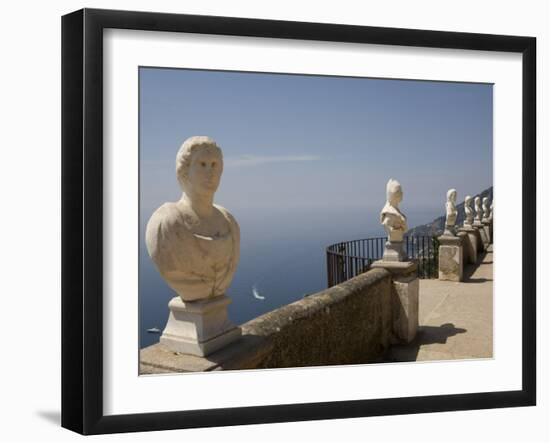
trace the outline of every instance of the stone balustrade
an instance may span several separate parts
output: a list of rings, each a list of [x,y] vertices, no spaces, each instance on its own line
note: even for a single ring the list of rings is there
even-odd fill
[[[397,336],[402,333],[395,329],[403,326],[404,321],[398,293],[403,291],[394,287],[392,273],[385,269],[373,269],[343,283],[267,313],[241,325],[242,337],[224,348],[205,357],[174,352],[160,343],[142,349],[140,353],[140,374],[241,369],[273,368],[370,363],[382,358],[390,344],[398,340]]]

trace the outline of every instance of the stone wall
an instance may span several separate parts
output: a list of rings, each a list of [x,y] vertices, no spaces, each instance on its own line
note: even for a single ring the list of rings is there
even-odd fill
[[[381,358],[389,345],[392,334],[392,280],[390,272],[384,269],[373,269],[346,282],[269,312],[242,325],[242,339],[207,357],[199,357],[175,353],[164,349],[160,343],[143,349],[140,356],[142,373],[178,372],[238,369],[298,367],[306,366],[366,363],[376,361]]]

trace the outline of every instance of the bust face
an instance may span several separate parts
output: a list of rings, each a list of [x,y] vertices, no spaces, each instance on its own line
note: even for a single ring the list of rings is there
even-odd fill
[[[223,169],[223,158],[213,149],[205,148],[199,150],[193,154],[188,173],[188,182],[186,186],[190,191],[199,194],[212,194],[216,192],[220,183],[221,176]]]
[[[452,203],[456,203],[457,194],[456,191],[452,191],[454,192],[451,192],[449,198],[450,196],[450,200]]]
[[[397,186],[397,187],[393,189],[389,196],[389,202],[393,205],[395,206],[401,202],[403,197],[403,194],[401,186]]]

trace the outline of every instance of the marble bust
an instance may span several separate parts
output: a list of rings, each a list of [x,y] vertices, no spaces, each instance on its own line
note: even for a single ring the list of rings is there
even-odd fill
[[[387,234],[387,239],[382,260],[385,261],[402,261],[406,260],[406,254],[403,247],[403,238],[404,234],[408,229],[406,216],[399,210],[399,204],[402,200],[403,196],[402,188],[398,180],[390,179],[387,184],[386,189],[386,203],[382,209],[380,215],[380,222],[383,226]]]
[[[387,182],[386,191],[387,200],[380,214],[380,222],[384,227],[390,242],[402,242],[404,233],[408,230],[406,216],[399,210],[399,204],[402,200],[403,196],[402,188],[400,184],[397,180],[391,179]]]
[[[483,212],[481,204],[481,198],[477,195],[474,200],[475,215],[474,219],[475,223],[480,223],[482,218],[482,214]]]
[[[223,169],[223,153],[214,140],[205,136],[195,136],[186,140],[180,148],[176,158],[176,175],[183,193],[179,201],[164,203],[151,216],[146,229],[146,245],[149,254],[163,278],[185,303],[212,298],[223,295],[231,282],[239,261],[240,245],[240,233],[239,226],[233,216],[224,208],[213,203],[214,195],[219,185]]]
[[[474,217],[473,208],[472,210],[471,205],[472,197],[468,195],[465,197],[464,204],[464,209],[465,213],[464,226],[467,227],[472,227]]]
[[[482,201],[483,216],[483,220],[486,221],[488,221],[490,216],[489,199],[488,197],[484,197]]]
[[[446,215],[445,228],[444,235],[453,236],[455,235],[454,229],[458,212],[456,207],[456,203],[457,193],[456,189],[449,189],[447,192],[446,211]]]

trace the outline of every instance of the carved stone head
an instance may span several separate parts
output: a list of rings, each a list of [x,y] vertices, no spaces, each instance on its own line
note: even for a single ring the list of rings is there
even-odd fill
[[[467,226],[471,227],[471,226],[473,222],[473,211],[471,206],[472,198],[469,194],[465,197],[464,204],[464,208],[465,214],[464,225]]]
[[[484,219],[488,219],[490,215],[489,200],[489,198],[488,197],[484,197],[482,201],[483,217]]]
[[[206,136],[195,136],[189,138],[183,143],[178,152],[176,158],[176,172],[178,181],[183,191],[189,196],[193,194],[211,194],[215,193],[219,185],[223,168],[223,159],[222,152],[214,140]]]
[[[401,185],[397,180],[392,178],[387,182],[386,191],[387,201],[393,206],[397,207],[402,200],[403,196],[403,193]]]
[[[482,214],[481,199],[479,196],[476,196],[474,200],[475,218],[476,221],[481,221]]]
[[[447,192],[447,201],[449,202],[451,202],[456,205],[457,193],[456,189],[452,188],[454,189],[449,189]]]

